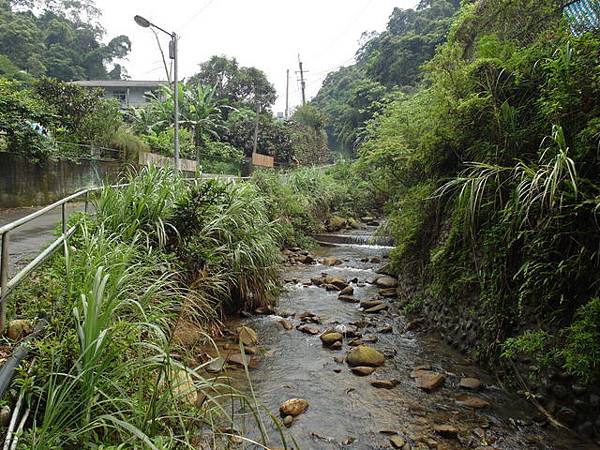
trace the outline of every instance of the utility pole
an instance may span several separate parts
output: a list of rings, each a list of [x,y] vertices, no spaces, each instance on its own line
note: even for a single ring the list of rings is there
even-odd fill
[[[257,105],[255,126],[253,144],[253,154],[257,153],[258,136],[259,124],[259,116],[261,108],[259,102]]]
[[[285,119],[288,120],[289,116],[289,69],[287,69],[286,74],[286,96],[285,115]]]
[[[304,75],[303,64],[301,60],[300,59],[300,55],[298,55],[299,65],[299,70],[301,81],[302,99],[303,107],[306,103],[306,98],[305,93],[306,83],[304,79]]]
[[[179,152],[180,148],[179,143],[179,100],[178,77],[178,36],[174,31],[172,34],[172,39],[170,43],[170,57],[173,61],[173,70],[174,86],[173,90],[174,96],[174,154],[175,170],[178,174],[180,170],[180,161]]]

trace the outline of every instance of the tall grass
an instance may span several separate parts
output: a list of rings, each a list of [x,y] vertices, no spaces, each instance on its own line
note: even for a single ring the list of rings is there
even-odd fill
[[[55,304],[53,321],[47,336],[37,344],[35,372],[21,381],[30,387],[30,396],[34,411],[32,423],[20,441],[29,448],[102,448],[113,444],[133,448],[197,448],[199,433],[209,432],[215,448],[222,448],[225,433],[218,428],[233,429],[238,419],[225,405],[237,404],[250,409],[249,417],[262,429],[256,403],[229,386],[226,379],[202,378],[196,368],[189,368],[173,357],[174,352],[187,352],[186,348],[172,344],[173,332],[182,316],[204,326],[217,323],[223,307],[252,308],[272,301],[277,288],[278,228],[269,220],[263,201],[254,186],[201,181],[192,185],[165,170],[149,168],[128,176],[127,185],[119,189],[105,188],[97,200],[96,217],[78,217],[80,228],[70,241],[71,250],[66,262],[59,257],[56,264],[67,264],[65,273],[59,272],[65,287],[63,297]],[[206,209],[190,207],[199,198],[206,200]],[[194,401],[197,395],[206,397],[202,402]],[[263,446],[267,445],[268,437],[263,435]]]

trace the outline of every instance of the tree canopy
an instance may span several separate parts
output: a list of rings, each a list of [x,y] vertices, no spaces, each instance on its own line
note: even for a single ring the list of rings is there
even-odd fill
[[[313,102],[319,108],[330,117],[327,129],[331,144],[337,150],[352,153],[359,141],[362,129],[367,121],[380,111],[386,95],[395,90],[412,91],[423,80],[422,65],[433,57],[437,46],[444,42],[453,17],[460,5],[459,0],[422,0],[416,9],[408,9],[394,8],[385,31],[368,35],[369,39],[359,49],[356,56],[356,64],[342,68],[328,75]]]
[[[255,111],[259,106],[262,111],[270,111],[277,97],[275,88],[268,80],[264,72],[257,68],[240,66],[236,59],[215,55],[205,62],[201,63],[199,72],[190,77],[188,83],[215,87],[215,97],[220,100],[226,100],[229,105],[235,108],[247,107]]]
[[[124,74],[124,69],[113,61],[124,58],[131,49],[131,43],[128,37],[123,35],[115,37],[106,44],[102,42],[106,32],[98,22],[100,13],[92,0],[79,1],[67,0],[15,0],[0,4],[0,71],[5,76],[14,75],[14,68],[25,71],[36,78],[44,75],[66,81],[85,79],[94,79],[121,78]]]

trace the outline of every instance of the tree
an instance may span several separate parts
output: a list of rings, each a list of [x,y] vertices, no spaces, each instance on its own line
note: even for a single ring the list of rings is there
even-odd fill
[[[116,65],[109,71],[108,67],[117,59],[125,57],[131,49],[131,43],[128,37],[123,35],[111,39],[108,44],[104,44],[105,31],[98,23],[100,13],[91,0],[32,0],[30,1],[16,1],[0,6],[0,55],[4,55],[17,67],[28,72],[34,76],[46,75],[67,81],[92,78],[103,79],[120,75],[121,71],[120,66]]]
[[[407,9],[395,8],[390,17],[386,30],[382,33],[364,34],[365,38],[356,56],[357,64],[329,73],[318,94],[313,100],[313,104],[324,112],[328,117],[327,130],[331,146],[337,150],[353,154],[357,144],[366,124],[381,108],[387,96],[398,90],[405,92],[413,91],[423,80],[422,65],[433,57],[436,47],[445,41],[453,16],[460,6],[459,0],[422,0],[416,9]]]
[[[188,84],[192,85],[213,86],[215,90],[214,98],[225,101],[231,106],[237,108],[247,107],[255,111],[259,106],[262,111],[269,111],[277,97],[274,86],[269,82],[263,71],[253,67],[240,67],[235,58],[230,59],[224,56],[214,56],[200,65],[200,71],[188,79]]]

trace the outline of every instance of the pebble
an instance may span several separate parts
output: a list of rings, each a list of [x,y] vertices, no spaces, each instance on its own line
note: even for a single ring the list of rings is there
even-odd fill
[[[451,425],[444,424],[442,425],[434,425],[434,431],[438,434],[445,437],[449,437],[453,438],[457,437],[458,433],[458,429]]]
[[[395,435],[396,436],[391,436],[389,439],[391,444],[393,448],[397,449],[401,449],[405,446],[406,442],[402,437]]]
[[[279,321],[279,324],[287,331],[289,331],[293,329],[293,325],[287,320],[283,319]]]
[[[371,385],[376,388],[389,389],[391,389],[395,387],[395,386],[399,384],[398,380],[393,379],[391,380],[377,380],[371,381]]]
[[[293,422],[293,416],[289,415],[288,415],[284,417],[283,422],[283,423],[286,428],[290,428],[292,426]]]
[[[481,409],[485,408],[489,406],[489,402],[478,397],[471,396],[465,395],[460,395],[456,397],[456,402],[460,405],[475,409]]]

